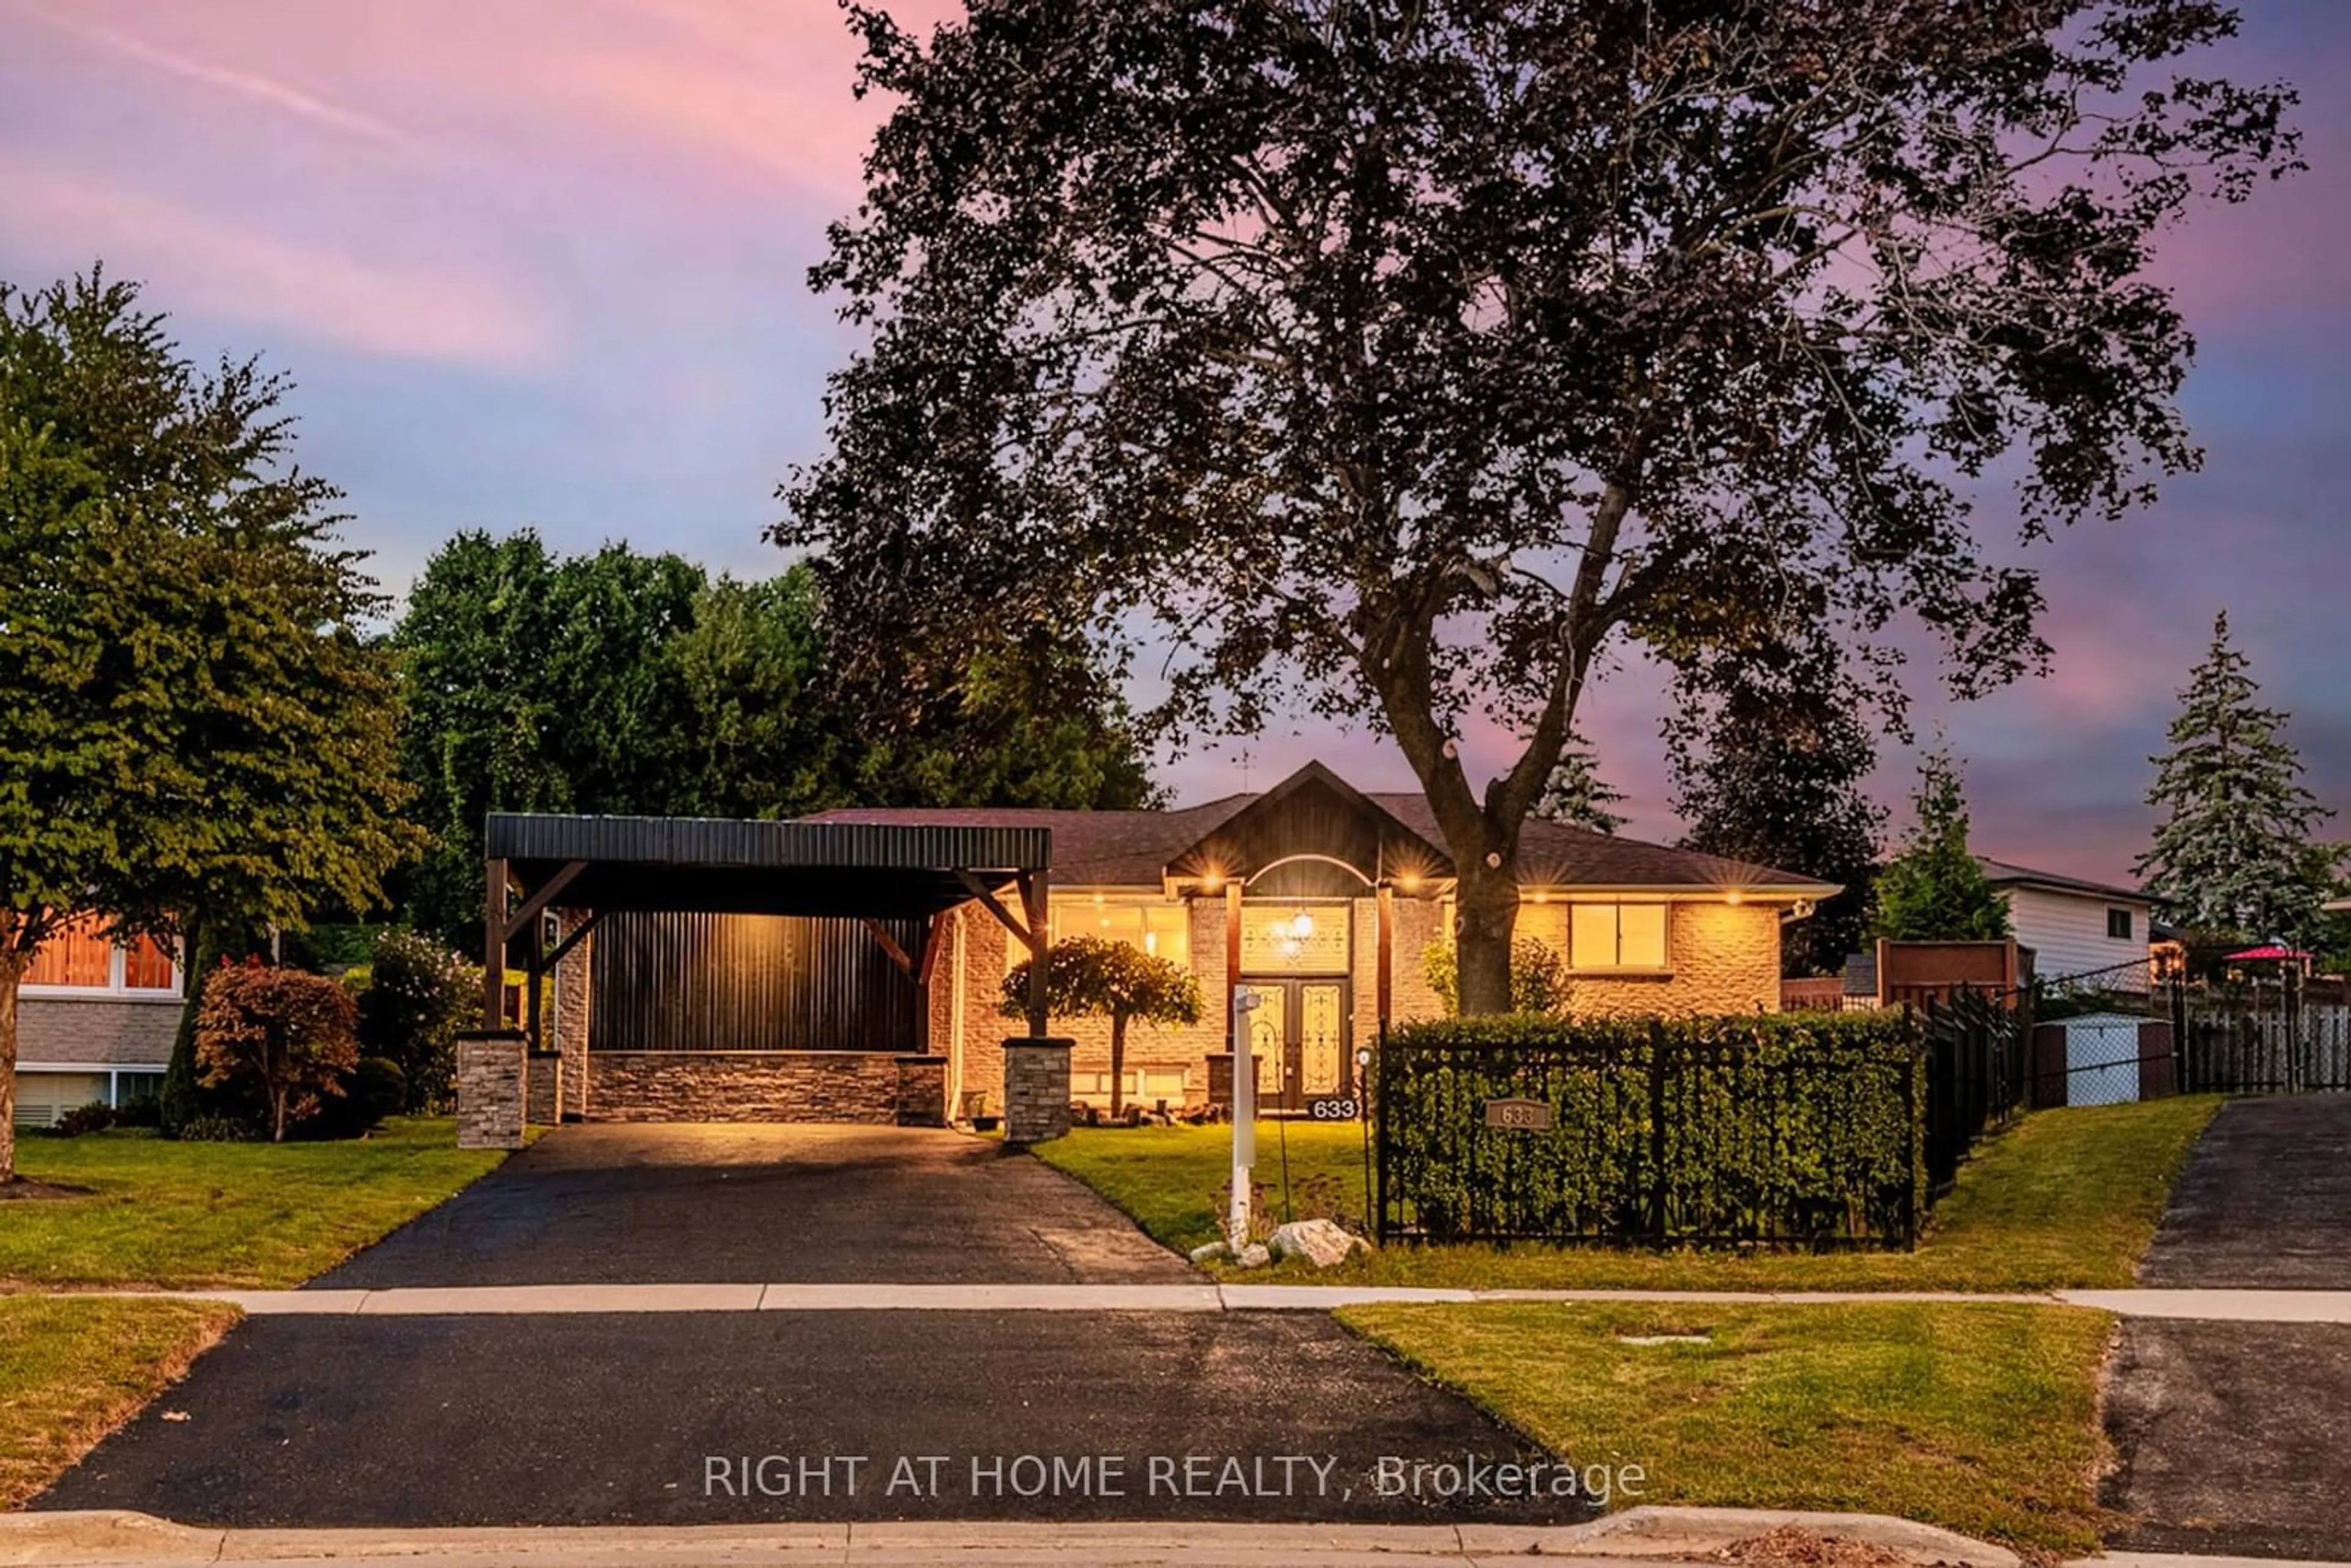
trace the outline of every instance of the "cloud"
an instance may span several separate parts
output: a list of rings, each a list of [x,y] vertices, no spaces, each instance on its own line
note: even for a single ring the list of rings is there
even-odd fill
[[[235,218],[191,209],[90,175],[18,160],[0,149],[0,185],[10,192],[11,214],[20,235],[47,236],[46,266],[64,271],[102,256],[120,276],[167,278],[172,308],[286,328],[308,337],[373,355],[515,371],[545,361],[556,348],[557,324],[530,294],[495,277],[443,264],[395,266],[356,259],[343,251],[275,235]]]
[[[326,100],[270,77],[210,64],[149,44],[132,36],[57,15],[23,0],[16,0],[16,8],[65,35],[108,50],[177,78],[235,95],[336,131],[388,146],[412,148],[418,145],[411,136],[382,121]]]

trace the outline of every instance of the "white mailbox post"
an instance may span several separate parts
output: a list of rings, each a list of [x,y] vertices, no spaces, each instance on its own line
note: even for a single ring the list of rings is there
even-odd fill
[[[1259,1007],[1259,997],[1247,987],[1237,987],[1233,992],[1231,1022],[1232,1057],[1231,1119],[1232,1123],[1231,1193],[1227,1242],[1236,1258],[1249,1241],[1251,1215],[1251,1170],[1254,1162],[1255,1056],[1249,1031],[1249,1015]]]

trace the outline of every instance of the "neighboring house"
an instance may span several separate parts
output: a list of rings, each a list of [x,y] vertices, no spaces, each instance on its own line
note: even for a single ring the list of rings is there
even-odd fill
[[[176,952],[149,938],[120,945],[107,939],[95,921],[74,922],[37,949],[19,991],[16,1120],[21,1124],[49,1125],[64,1112],[95,1101],[117,1105],[159,1092],[182,1013],[183,976]]]
[[[1976,859],[1991,884],[2009,897],[2012,932],[2019,946],[2032,950],[2032,973],[2043,982],[2099,974],[2102,988],[2124,992],[2147,989],[2152,902],[2140,891],[2024,867],[1979,855]]]
[[[1416,794],[1364,794],[1313,763],[1270,790],[1166,810],[845,810],[807,820],[834,829],[1050,830],[1050,934],[1111,937],[1187,967],[1198,980],[1204,1009],[1196,1026],[1129,1028],[1123,1097],[1143,1108],[1201,1106],[1228,1086],[1228,1007],[1236,980],[1264,998],[1251,1023],[1263,1102],[1288,1110],[1360,1088],[1356,1053],[1390,1024],[1438,1014],[1424,956],[1451,937],[1453,868],[1425,799]],[[618,908],[596,913],[580,954],[556,965],[564,1111],[590,1119],[823,1119],[841,1111],[810,1085],[853,1052],[942,1058],[950,1113],[1002,1110],[1002,1040],[1027,1030],[999,1011],[1006,975],[1027,953],[998,916],[977,900],[909,921]],[[1771,1011],[1779,1007],[1781,926],[1839,890],[1833,883],[1533,820],[1521,834],[1520,935],[1547,943],[1567,962],[1573,1011],[1593,1014]],[[1110,1092],[1107,1021],[1055,1016],[1052,1032],[1073,1038],[1072,1095],[1104,1103]],[[516,819],[516,834],[569,834],[580,819]],[[613,823],[651,843],[674,836],[674,824]],[[563,916],[574,930],[594,906],[592,894]]]

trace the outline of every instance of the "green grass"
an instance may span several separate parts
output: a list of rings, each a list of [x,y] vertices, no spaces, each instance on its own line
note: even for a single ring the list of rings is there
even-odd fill
[[[2031,1113],[1981,1146],[1960,1172],[1957,1189],[1935,1209],[1917,1251],[1823,1254],[1709,1252],[1481,1246],[1394,1247],[1311,1276],[1322,1282],[1497,1289],[1943,1290],[2000,1291],[2126,1287],[2159,1219],[2170,1183],[2220,1102],[2208,1096]],[[1081,1129],[1035,1152],[1126,1210],[1155,1240],[1181,1251],[1216,1237],[1228,1161],[1229,1130],[1219,1127]],[[1357,1124],[1301,1124],[1287,1128],[1291,1192],[1300,1216],[1325,1213],[1363,1219],[1363,1134]],[[1261,1124],[1256,1176],[1266,1190],[1259,1212],[1281,1217],[1280,1132]],[[1300,1263],[1275,1270],[1276,1278],[1311,1270]]]
[[[88,1197],[0,1203],[0,1289],[110,1286],[281,1288],[308,1278],[442,1201],[501,1161],[497,1151],[459,1151],[448,1119],[402,1118],[365,1140],[282,1145],[178,1143],[141,1133],[117,1131],[67,1139],[26,1135],[17,1145],[19,1171],[41,1181],[93,1189]]]
[[[2097,1383],[2112,1322],[2105,1313],[2000,1304],[1878,1304],[1711,1309],[1483,1302],[1473,1306],[1375,1306],[1343,1311],[1341,1319],[1430,1378],[1451,1385],[1575,1465],[1639,1466],[1643,1495],[1616,1495],[1614,1506],[1652,1503],[1882,1512],[2044,1551],[2083,1555],[2098,1549],[2095,1476],[2106,1454],[2097,1418]],[[1628,1345],[1618,1336],[1702,1333],[1706,1343]]]
[[[0,1511],[21,1506],[103,1437],[181,1375],[193,1357],[214,1342],[239,1315],[232,1307],[206,1302],[16,1297],[0,1299]]]

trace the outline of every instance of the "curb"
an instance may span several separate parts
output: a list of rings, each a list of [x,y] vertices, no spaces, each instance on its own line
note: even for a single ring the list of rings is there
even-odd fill
[[[1786,1525],[1888,1550],[1920,1568],[2022,1568],[2014,1552],[1942,1530],[1886,1516],[1731,1509],[1643,1507],[1576,1526],[1441,1525],[1433,1526],[1082,1524],[932,1521],[894,1523],[420,1529],[230,1530],[186,1526],[139,1512],[119,1511],[0,1514],[0,1564],[141,1565],[272,1563],[297,1562],[499,1563],[532,1561],[653,1568],[661,1564],[920,1563],[958,1560],[1001,1568],[1034,1562],[1066,1565],[1113,1562],[1124,1567],[1235,1565],[1479,1563],[1507,1557],[1569,1557],[1643,1567],[1694,1558]]]

